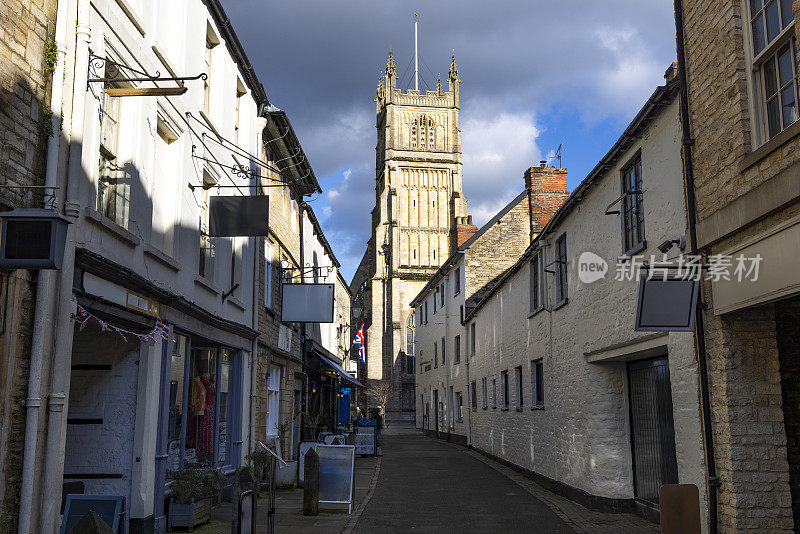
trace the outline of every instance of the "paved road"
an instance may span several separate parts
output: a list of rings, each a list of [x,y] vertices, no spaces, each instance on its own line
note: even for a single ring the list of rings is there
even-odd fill
[[[502,533],[571,533],[575,532],[546,505],[508,478],[470,455],[464,450],[427,437],[412,429],[387,432],[382,437],[383,458],[376,489],[354,529],[353,533],[400,532],[437,533],[459,532]]]

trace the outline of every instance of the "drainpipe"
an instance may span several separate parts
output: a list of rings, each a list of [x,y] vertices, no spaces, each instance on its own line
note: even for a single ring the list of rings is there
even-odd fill
[[[73,339],[73,325],[71,314],[75,312],[72,290],[75,254],[75,222],[68,226],[62,269],[60,275],[55,323],[56,330],[49,399],[49,411],[42,492],[42,502],[40,532],[48,533],[55,532],[60,506],[66,434],[66,414],[71,368],[71,355]],[[80,205],[76,198],[78,180],[91,176],[91,168],[82,161],[84,138],[84,121],[88,67],[88,52],[91,35],[90,20],[90,0],[78,0],[74,80],[72,90],[72,122],[67,179],[65,185],[64,214],[74,222],[79,216]],[[75,181],[74,187],[70,187],[70,181]]]
[[[681,116],[687,203],[690,254],[697,254],[696,219],[696,203],[692,156],[692,141],[689,112],[682,11],[682,0],[674,0],[675,17]],[[711,405],[708,381],[707,356],[704,332],[704,321],[703,310],[698,305],[695,321],[695,333],[697,344],[704,432],[708,483],[709,531],[713,534],[717,533],[717,488],[721,485],[716,473],[712,424],[711,417]],[[698,304],[704,300],[698,295]]]
[[[53,320],[53,310],[50,299],[52,283],[57,278],[52,270],[40,270],[37,277],[37,284],[28,389],[28,395],[25,402],[26,414],[25,440],[20,498],[18,534],[30,534],[32,516],[34,476],[37,453],[39,420],[41,403],[41,386],[45,347],[48,336],[48,326]],[[53,188],[57,185],[57,176],[60,144],[61,116],[66,50],[66,22],[69,4],[66,0],[58,2],[55,33],[58,55],[52,78],[50,108],[55,111],[52,116],[53,135],[48,139],[45,181],[45,186]],[[54,201],[57,202],[56,189],[46,189],[45,194],[52,193]],[[58,209],[57,203],[53,208]]]

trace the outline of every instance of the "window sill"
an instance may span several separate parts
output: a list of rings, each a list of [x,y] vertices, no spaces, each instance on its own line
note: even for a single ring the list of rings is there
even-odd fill
[[[144,244],[144,254],[150,257],[165,266],[177,272],[181,270],[181,266],[179,262],[155,247],[149,244]]]
[[[195,275],[194,282],[198,285],[202,287],[214,295],[218,295],[220,292],[218,288],[214,285],[212,281],[206,278],[199,275]]]
[[[743,172],[757,164],[763,159],[780,148],[795,137],[800,134],[800,119],[796,121],[779,133],[774,137],[757,148],[744,156],[739,165],[739,173]]]
[[[524,411],[523,407],[517,407],[516,410],[516,412],[522,412]]]
[[[509,411],[509,408],[508,407],[505,407],[501,408],[501,411]]]
[[[544,410],[544,405],[535,405],[530,407],[530,410]]]
[[[623,260],[630,259],[634,255],[644,250],[647,246],[647,242],[648,241],[644,240],[627,251],[623,253],[620,259]]]
[[[137,236],[129,231],[125,228],[92,208],[86,207],[85,210],[85,217],[105,230],[119,238],[131,247],[135,247],[141,244],[141,239]]]
[[[553,311],[557,310],[562,307],[569,303],[569,299],[567,298],[566,298],[554,305]]]
[[[544,306],[539,306],[539,307],[529,313],[528,317],[529,319],[535,317],[533,316],[537,315],[545,309]]]

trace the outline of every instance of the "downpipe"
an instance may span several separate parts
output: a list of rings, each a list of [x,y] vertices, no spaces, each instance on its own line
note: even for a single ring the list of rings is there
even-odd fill
[[[52,324],[54,311],[50,297],[52,284],[57,278],[53,270],[40,270],[37,276],[37,283],[29,374],[28,393],[25,403],[26,414],[24,450],[20,496],[18,534],[31,534],[34,478],[38,445],[38,430],[42,403],[41,394],[43,366],[46,341],[51,333],[48,327]],[[62,0],[57,7],[55,34],[55,41],[57,45],[57,59],[52,77],[50,107],[54,112],[51,119],[53,135],[48,139],[46,159],[45,186],[55,188],[57,184],[59,158],[62,102],[63,97],[64,67],[67,48],[66,43],[67,14],[70,2]],[[53,203],[52,207],[58,210],[59,206],[55,189],[45,189],[45,196],[52,193]]]
[[[680,103],[686,187],[690,253],[697,254],[696,220],[696,202],[693,170],[691,129],[690,124],[682,10],[682,0],[674,0]],[[704,332],[704,320],[703,311],[699,304],[695,320],[695,333],[697,345],[704,433],[705,437],[705,448],[708,479],[709,533],[716,534],[718,518],[717,499],[717,488],[721,485],[716,472],[710,400],[706,346]],[[702,296],[698,294],[698,303],[702,303]]]

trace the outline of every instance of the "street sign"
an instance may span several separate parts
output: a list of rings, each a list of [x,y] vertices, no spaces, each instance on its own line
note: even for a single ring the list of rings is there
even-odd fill
[[[268,228],[269,197],[264,195],[258,196],[212,196],[209,200],[209,237],[260,236],[268,236]]]
[[[319,458],[320,469],[319,476],[319,503],[338,504],[348,504],[348,514],[352,511],[354,473],[354,445],[320,445],[315,448]]]

